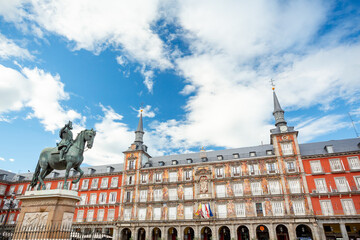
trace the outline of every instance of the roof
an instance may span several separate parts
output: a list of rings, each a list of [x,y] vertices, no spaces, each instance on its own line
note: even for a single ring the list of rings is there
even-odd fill
[[[307,143],[303,144],[299,144],[300,150],[301,155],[304,156],[326,154],[328,153],[325,148],[327,146],[333,146],[334,153],[349,152],[355,151],[359,151],[360,149],[359,142],[360,144],[360,138],[354,138],[350,139],[334,140],[319,142]]]

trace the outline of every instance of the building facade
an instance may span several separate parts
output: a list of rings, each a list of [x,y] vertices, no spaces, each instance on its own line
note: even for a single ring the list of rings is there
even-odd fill
[[[213,151],[202,150],[196,153],[156,157],[150,157],[142,139],[144,134],[142,115],[135,133],[135,140],[124,153],[125,158],[123,164],[90,167],[85,169],[86,174],[78,184],[69,184],[71,189],[78,191],[81,200],[77,207],[74,218],[74,226],[82,231],[99,231],[111,236],[115,239],[130,240],[178,240],[220,240],[277,239],[281,240],[306,239],[360,239],[359,197],[360,179],[360,138],[315,143],[299,144],[297,140],[298,132],[285,121],[284,114],[274,91],[274,106],[275,128],[270,131],[270,144],[257,146]],[[32,174],[14,174],[3,171],[0,175],[0,200],[11,193],[22,194],[28,189]],[[63,184],[63,172],[54,172],[46,180],[47,189],[61,188]],[[7,223],[12,223],[16,221],[21,203],[9,212]],[[0,220],[5,221],[5,216],[8,210],[0,205]],[[74,171],[71,175],[75,180],[76,175]]]

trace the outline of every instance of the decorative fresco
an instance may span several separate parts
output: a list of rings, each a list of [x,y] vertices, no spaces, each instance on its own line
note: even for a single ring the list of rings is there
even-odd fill
[[[183,169],[181,168],[179,168],[177,173],[178,179],[178,181],[182,181],[183,171]]]
[[[168,181],[168,170],[167,169],[163,171],[163,181],[166,182]]]
[[[183,204],[180,203],[178,206],[177,211],[177,218],[180,219],[184,219],[184,208]]]
[[[166,187],[163,187],[163,200],[166,201],[168,200],[168,187],[164,186]]]
[[[228,211],[228,216],[229,218],[236,217],[235,210],[235,206],[233,202],[233,200],[230,200],[227,205]]]
[[[264,209],[265,207],[264,211],[266,216],[272,215],[272,209],[270,201],[271,200],[267,198],[266,200],[265,198]]]
[[[148,205],[147,210],[146,219],[148,220],[152,220],[152,214],[153,210],[152,205]]]
[[[268,183],[266,178],[262,178],[261,181],[261,183],[263,194],[268,194]]]
[[[244,191],[243,189],[244,195],[251,195],[251,188],[249,179],[244,179],[244,183],[243,185]]]
[[[248,199],[247,198],[245,207],[246,209],[246,214],[250,216],[254,216],[255,215],[254,210],[252,199],[250,199],[252,198]]]
[[[233,191],[229,180],[226,185],[227,196],[232,197],[234,196]]]
[[[150,186],[148,192],[147,201],[152,201],[153,199],[153,188],[154,187]]]
[[[184,191],[183,185],[179,185],[177,192],[178,194],[178,198],[179,200],[183,199]]]
[[[162,209],[162,212],[161,219],[166,220],[168,215],[168,208],[166,204],[165,203]]]
[[[229,164],[227,162],[225,165],[225,177],[231,177],[231,168]]]
[[[149,182],[153,182],[153,178],[154,172],[153,171],[149,171],[148,176]]]

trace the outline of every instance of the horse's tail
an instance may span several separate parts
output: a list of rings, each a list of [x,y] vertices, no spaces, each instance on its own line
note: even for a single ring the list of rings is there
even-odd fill
[[[32,180],[30,185],[31,187],[35,187],[37,183],[39,174],[40,174],[41,167],[40,166],[40,160],[39,160],[35,169],[35,172],[34,172]]]

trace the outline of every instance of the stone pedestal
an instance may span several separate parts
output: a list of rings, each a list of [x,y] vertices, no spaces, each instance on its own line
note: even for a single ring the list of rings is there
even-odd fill
[[[77,192],[68,190],[58,189],[52,190],[28,191],[23,195],[17,198],[22,201],[21,210],[20,215],[19,213],[15,234],[13,239],[24,239],[25,232],[28,238],[29,239],[45,238],[48,239],[69,239],[71,226],[75,210],[76,204],[80,199]]]

